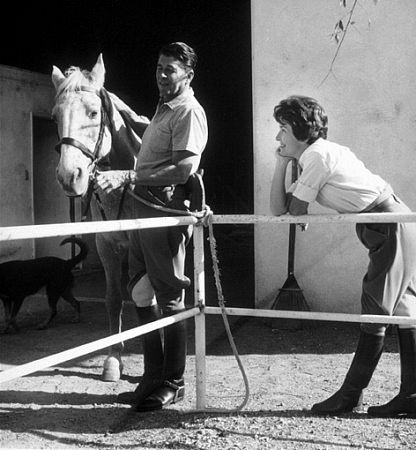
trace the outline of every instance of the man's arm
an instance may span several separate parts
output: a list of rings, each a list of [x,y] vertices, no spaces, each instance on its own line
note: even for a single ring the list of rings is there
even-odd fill
[[[185,184],[189,176],[197,170],[200,162],[200,155],[196,155],[188,151],[173,151],[172,164],[159,170],[151,169],[142,169],[138,168],[137,171],[131,170],[114,170],[97,172],[95,186],[107,193],[119,188],[127,184],[134,184],[154,186],[161,186],[175,184]]]
[[[139,167],[135,174],[134,184],[148,185],[151,186],[177,184],[185,184],[191,174],[197,171],[200,161],[200,156],[188,151],[184,150],[182,151],[173,151],[172,164],[159,170],[142,169]]]

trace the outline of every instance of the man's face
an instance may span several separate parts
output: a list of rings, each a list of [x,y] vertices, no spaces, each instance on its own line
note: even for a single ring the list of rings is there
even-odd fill
[[[292,158],[298,158],[302,152],[307,146],[304,141],[300,141],[294,136],[292,128],[289,124],[285,123],[280,125],[280,130],[275,139],[279,142],[279,146],[277,150],[280,156]]]
[[[184,92],[184,91],[189,85],[193,77],[193,70],[185,69],[180,61],[171,56],[160,55],[157,65],[156,76],[157,83],[160,95],[166,103]]]

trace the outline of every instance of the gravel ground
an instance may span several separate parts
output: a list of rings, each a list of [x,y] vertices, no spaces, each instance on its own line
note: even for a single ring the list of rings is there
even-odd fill
[[[315,417],[308,411],[312,404],[325,398],[340,386],[349,364],[358,338],[358,329],[356,324],[322,323],[296,331],[274,329],[264,318],[232,320],[233,335],[249,384],[249,399],[245,409],[237,412],[246,395],[242,374],[225,335],[220,317],[207,317],[207,412],[196,411],[193,326],[190,319],[189,348],[186,375],[186,397],[184,401],[165,410],[147,414],[132,412],[129,407],[115,403],[116,394],[133,389],[142,372],[142,358],[139,338],[126,342],[124,376],[118,383],[106,383],[99,380],[105,350],[2,384],[0,394],[0,448],[39,449],[102,448],[115,449],[324,449],[416,449],[415,420],[410,418],[396,419],[372,419],[364,413],[330,417]],[[19,334],[1,335],[1,369],[31,361],[106,336],[105,305],[97,303],[83,303],[81,323],[72,323],[72,311],[62,306],[57,320],[51,329],[36,331],[37,315],[26,308],[18,318],[23,330]],[[387,347],[365,396],[366,406],[385,402],[397,393],[399,382],[399,361],[396,346],[396,334],[388,335]],[[133,312],[127,306],[125,314],[125,329],[135,326]]]

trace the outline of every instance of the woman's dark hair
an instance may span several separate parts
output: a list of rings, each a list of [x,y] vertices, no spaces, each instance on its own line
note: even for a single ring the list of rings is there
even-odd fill
[[[161,55],[174,57],[176,59],[181,62],[185,69],[189,69],[191,70],[195,69],[197,62],[197,55],[193,49],[193,48],[182,42],[174,42],[169,44],[162,47],[159,52],[159,57]]]
[[[276,121],[282,125],[287,124],[291,126],[294,136],[299,140],[311,144],[319,138],[327,139],[328,123],[328,119],[325,111],[321,105],[314,99],[306,96],[294,95],[282,100],[274,109],[273,115]]]

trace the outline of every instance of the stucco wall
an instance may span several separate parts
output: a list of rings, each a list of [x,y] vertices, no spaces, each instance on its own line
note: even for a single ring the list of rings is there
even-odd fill
[[[391,183],[397,194],[416,212],[416,135],[414,131],[416,119],[416,2],[412,0],[374,3],[368,0],[360,0],[354,18],[355,24],[349,31],[334,66],[332,74],[323,82],[337,46],[329,39],[335,24],[348,10],[341,7],[339,0],[252,0],[253,94],[254,138],[255,214],[269,214],[269,191],[275,163],[275,138],[278,128],[272,116],[273,108],[282,98],[292,94],[305,94],[316,98],[324,105],[329,117],[329,139],[350,147],[368,167]],[[305,233],[297,232],[295,267],[295,275],[311,308],[316,311],[358,312],[361,281],[367,264],[366,253],[356,237],[354,224],[339,224],[322,225],[314,224]],[[256,305],[269,307],[287,276],[288,225],[265,226],[261,225],[255,229],[256,275]],[[310,209],[311,213],[330,212],[314,204]]]
[[[32,141],[32,116],[50,117],[52,107],[54,99],[54,90],[49,76],[5,66],[0,66],[0,208],[0,226],[26,225],[33,224],[33,184],[32,176],[33,172]],[[0,242],[0,261],[12,259],[33,257],[33,250],[34,242],[30,240]]]

